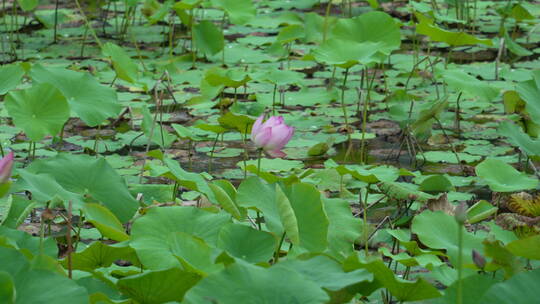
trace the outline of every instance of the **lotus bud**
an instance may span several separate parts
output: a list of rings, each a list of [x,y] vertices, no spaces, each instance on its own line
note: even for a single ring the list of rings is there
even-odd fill
[[[478,268],[483,269],[485,268],[486,262],[485,258],[477,251],[474,248],[472,251],[472,259],[474,263]]]
[[[467,211],[468,207],[466,203],[462,202],[456,208],[454,213],[455,219],[460,225],[464,224],[467,219]]]
[[[0,184],[4,184],[4,183],[8,182],[11,175],[14,159],[14,154],[12,150],[11,152],[0,160]]]
[[[274,157],[283,157],[287,155],[281,151],[286,144],[290,141],[294,133],[294,128],[285,124],[282,116],[272,116],[263,122],[264,118],[264,113],[255,122],[252,127],[251,138],[252,142],[259,148],[264,150],[270,155]]]

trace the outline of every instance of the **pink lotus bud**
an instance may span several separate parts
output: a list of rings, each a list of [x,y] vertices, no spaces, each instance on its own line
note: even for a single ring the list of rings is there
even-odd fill
[[[262,148],[269,154],[274,157],[283,157],[287,155],[281,151],[286,144],[290,141],[294,133],[294,127],[288,126],[285,124],[282,116],[272,116],[263,123],[264,114],[257,119],[253,125],[251,135],[251,139],[258,148]]]
[[[13,151],[11,151],[11,152],[0,160],[0,184],[3,184],[7,182],[11,176],[12,168],[13,167],[14,155]]]
[[[466,222],[467,218],[467,211],[468,207],[466,203],[462,202],[455,208],[454,216],[456,221],[461,225],[462,225]]]
[[[483,269],[485,268],[486,262],[485,258],[477,251],[474,248],[472,251],[472,259],[474,263],[478,268]]]

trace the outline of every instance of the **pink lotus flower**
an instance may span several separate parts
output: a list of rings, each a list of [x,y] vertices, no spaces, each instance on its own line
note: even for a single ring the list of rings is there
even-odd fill
[[[13,151],[11,151],[11,152],[0,160],[0,184],[3,184],[7,182],[11,176],[12,168],[13,167],[14,155]]]
[[[264,114],[257,119],[253,125],[251,135],[251,139],[257,147],[264,150],[273,157],[283,157],[287,155],[281,151],[285,145],[289,142],[294,133],[294,128],[285,124],[282,116],[272,116],[263,123]]]

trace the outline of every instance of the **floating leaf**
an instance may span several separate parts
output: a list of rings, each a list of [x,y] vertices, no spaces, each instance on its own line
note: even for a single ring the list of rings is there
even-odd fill
[[[457,69],[438,69],[437,74],[441,76],[451,89],[461,92],[465,92],[469,95],[474,97],[478,97],[481,101],[490,102],[494,100],[499,94],[499,90],[488,83],[480,80],[472,76],[461,70]]]
[[[513,192],[522,190],[535,189],[538,185],[538,179],[530,177],[525,174],[518,171],[510,165],[498,159],[487,159],[476,166],[476,174],[487,182],[492,191],[503,192]]]
[[[483,44],[489,46],[494,45],[490,39],[481,39],[471,35],[464,32],[453,32],[442,29],[438,27],[435,23],[434,19],[427,17],[420,13],[415,13],[416,18],[420,21],[416,26],[416,32],[420,34],[428,36],[431,40],[440,42],[444,42],[452,46]]]
[[[510,143],[520,148],[524,152],[528,155],[532,156],[536,155],[540,155],[540,140],[532,138],[528,135],[517,125],[508,121],[503,121],[500,125],[498,129],[499,134],[505,136]]]

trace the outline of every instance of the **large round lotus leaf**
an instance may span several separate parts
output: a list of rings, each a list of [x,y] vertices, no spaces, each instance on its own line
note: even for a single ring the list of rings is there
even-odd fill
[[[332,31],[330,37],[342,40],[347,40],[361,43],[366,42],[380,43],[383,45],[376,50],[380,52],[388,53],[399,48],[401,43],[401,35],[399,25],[399,23],[386,13],[377,11],[372,11],[351,19],[339,19]]]
[[[11,92],[6,96],[5,105],[16,126],[22,129],[30,140],[36,142],[41,140],[47,135],[55,135],[60,132],[62,127],[69,117],[70,111],[66,99],[58,89],[49,84],[39,84],[24,90]]]
[[[116,117],[120,111],[121,107],[117,99],[116,91],[108,86],[103,85],[88,73],[83,73],[61,68],[45,68],[40,65],[34,65],[30,73],[32,80],[41,83],[48,83],[57,87],[68,100],[73,111],[89,126],[96,126],[104,121],[107,117]]]
[[[360,43],[354,42],[347,40],[329,39],[312,51],[314,58],[319,62],[331,65],[335,65],[344,68],[349,68],[359,63],[366,64],[376,61],[375,54],[379,48],[383,46],[381,43],[366,42]]]
[[[186,291],[188,290],[200,280],[200,275],[190,272],[184,271],[178,268],[171,268],[166,270],[156,271],[150,271],[127,277],[118,280],[117,285],[121,292],[140,303],[163,303],[175,301],[181,301]]]
[[[180,263],[170,246],[170,241],[174,234],[178,232],[182,232],[204,240],[209,246],[215,246],[218,236],[219,231],[225,223],[230,222],[230,216],[224,213],[214,213],[191,207],[165,207],[163,208],[152,208],[143,216],[135,221],[132,227],[130,246],[135,249],[142,264],[146,267],[152,269],[162,269],[180,266]]]
[[[540,269],[536,269],[531,271],[519,273],[506,281],[493,285],[485,294],[480,303],[484,304],[499,303],[508,303],[519,304],[536,303],[539,298],[540,300],[540,290],[538,287],[538,283],[540,280]]]
[[[466,232],[464,228],[459,226],[455,219],[451,216],[439,211],[437,212],[425,211],[414,217],[411,229],[418,237],[422,243],[432,249],[445,249],[451,263],[456,265],[458,258],[459,251],[458,242],[458,229],[461,229],[463,234],[463,263],[472,263],[472,250],[482,251],[483,246],[482,244],[483,236]]]
[[[480,177],[485,180],[492,191],[501,192],[512,192],[524,190],[533,189],[538,186],[538,179],[527,176],[526,174],[518,171],[510,165],[500,160],[494,159],[487,159],[476,166],[476,174]]]
[[[307,260],[292,259],[281,262],[273,267],[282,268],[295,271],[304,276],[306,280],[314,282],[321,287],[329,290],[336,291],[363,281],[373,281],[374,275],[365,269],[357,269],[349,272],[345,272],[342,265],[329,257],[323,255],[319,255]]]
[[[230,19],[233,24],[243,24],[255,17],[256,10],[253,4],[252,0],[213,0],[212,3],[216,6],[222,8],[226,12]]]
[[[14,284],[13,279],[10,274],[4,271],[0,271],[0,303],[3,303],[10,304],[14,303],[15,295],[15,288]]]
[[[109,164],[104,158],[96,158],[85,155],[59,154],[57,157],[35,161],[26,169],[30,172],[37,174],[45,174],[56,181],[55,186],[60,185],[65,191],[62,192],[62,198],[66,198],[69,192],[79,194],[79,196],[70,196],[70,198],[77,199],[81,199],[82,195],[88,196],[104,205],[108,209],[123,223],[131,219],[138,207],[138,203],[131,195],[124,180]],[[31,183],[24,189],[33,192],[46,193],[50,193],[49,183],[36,183]],[[73,201],[73,206],[81,209],[85,201]],[[124,234],[123,239],[127,238]]]
[[[517,125],[508,121],[504,121],[499,125],[498,131],[501,135],[506,136],[508,141],[515,146],[519,147],[519,148],[529,155],[540,155],[540,139],[534,139],[527,134]]]
[[[476,304],[480,303],[481,297],[498,281],[487,274],[474,274],[474,275],[466,277],[462,280],[463,291],[462,298],[462,304]],[[443,297],[438,298],[432,300],[431,304],[452,304],[457,303],[457,282],[455,282],[447,288]],[[494,303],[500,303],[498,302],[491,302]]]
[[[25,72],[21,64],[12,64],[8,65],[3,65],[0,69],[0,95],[6,94],[9,91],[14,88],[20,83]]]
[[[267,269],[249,264],[237,262],[233,265],[217,273],[211,275],[200,281],[197,285],[187,292],[185,299],[185,304],[206,303],[234,304],[241,303],[260,304],[267,303],[301,303],[305,304],[326,303],[329,299],[328,295],[315,283],[306,279],[296,271],[275,267]]]
[[[0,272],[4,272],[10,275],[15,288],[15,304],[45,304],[52,303],[65,304],[72,303],[83,304],[88,303],[88,295],[86,289],[78,285],[67,277],[54,272],[32,269],[26,257],[21,253],[14,249],[4,247],[0,247],[0,259],[6,262],[0,263]]]
[[[256,230],[248,226],[235,224],[230,224],[223,227],[219,233],[218,242],[218,247],[227,251],[231,255],[237,258],[240,258],[252,263],[264,262],[268,262],[277,246],[277,239],[270,233],[264,231]]]

